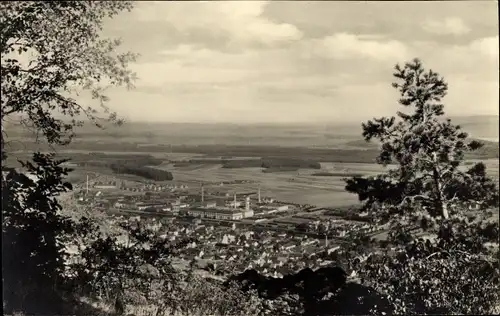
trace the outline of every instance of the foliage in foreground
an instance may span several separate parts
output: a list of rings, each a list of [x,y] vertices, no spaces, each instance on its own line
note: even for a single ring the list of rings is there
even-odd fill
[[[1,109],[2,126],[7,123],[20,124],[24,129],[42,137],[49,146],[69,144],[73,136],[74,127],[82,124],[82,115],[96,124],[102,124],[104,120],[121,123],[106,105],[103,82],[130,87],[134,76],[128,69],[128,63],[136,57],[131,53],[118,54],[115,49],[121,42],[102,38],[99,34],[104,19],[131,8],[131,3],[126,1],[22,1],[16,2],[9,1],[0,3]],[[11,171],[2,177],[2,195],[3,233],[2,244],[5,254],[2,258],[4,288],[8,289],[4,298],[5,313],[20,309],[30,314],[65,313],[58,309],[58,295],[65,282],[63,268],[65,256],[64,241],[72,238],[80,231],[79,224],[70,220],[62,214],[57,198],[59,194],[72,188],[63,178],[69,170],[63,168],[53,155],[35,153],[30,161],[23,161],[24,172]],[[100,117],[96,107],[85,107],[75,101],[70,95],[88,92],[108,117]],[[11,143],[6,132],[2,127],[1,144],[2,172],[6,172],[5,163]],[[39,179],[33,180],[26,176],[31,172]]]
[[[16,307],[34,311],[39,308],[43,308],[42,303],[53,304],[57,303],[47,299],[55,295],[49,292],[56,286],[57,276],[61,275],[64,268],[64,261],[61,244],[65,236],[74,232],[75,226],[64,217],[59,214],[60,206],[56,198],[58,194],[71,188],[70,184],[63,182],[62,177],[69,171],[59,166],[60,161],[52,161],[53,156],[34,154],[34,164],[28,163],[24,164],[27,170],[38,177],[38,182],[15,171],[11,171],[2,178],[2,211],[3,219],[2,242],[2,249],[4,253],[2,257],[2,270],[4,290],[4,302],[8,303],[7,307]],[[46,290],[40,292],[41,287]]]
[[[206,279],[194,273],[192,265],[186,272],[173,268],[171,261],[191,240],[183,240],[176,243],[160,238],[156,232],[146,227],[139,222],[130,222],[121,226],[123,230],[128,236],[126,241],[120,241],[118,234],[105,236],[96,233],[97,229],[91,229],[85,241],[80,242],[83,246],[81,257],[70,266],[71,276],[75,288],[79,288],[79,295],[106,302],[112,302],[122,306],[129,305],[155,306],[156,310],[162,315],[176,314],[185,315],[202,315],[207,313],[215,315],[257,315],[260,310],[260,301],[251,293],[245,293],[233,284],[224,285],[218,280]]]
[[[408,242],[402,244],[400,240],[393,240],[398,244],[377,254],[372,254],[367,261],[358,267],[358,272],[365,281],[380,292],[386,294],[396,314],[490,314],[498,303],[500,298],[498,291],[499,276],[498,250],[492,252],[483,245],[489,242],[498,242],[498,222],[482,228],[480,224],[472,225],[446,222],[441,224],[441,228],[436,239],[415,238]],[[450,227],[455,227],[452,233]]]
[[[394,76],[399,81],[392,85],[401,93],[400,104],[415,110],[410,114],[398,112],[399,121],[395,117],[375,119],[363,125],[363,135],[367,141],[377,137],[382,143],[378,162],[383,165],[396,164],[397,168],[370,178],[355,177],[347,180],[346,190],[357,194],[365,209],[371,212],[379,223],[390,223],[389,241],[384,251],[372,254],[368,260],[357,267],[358,274],[369,284],[388,297],[396,314],[446,314],[450,313],[467,314],[490,314],[499,302],[498,286],[499,280],[498,251],[498,222],[488,222],[492,206],[498,214],[498,189],[495,183],[487,177],[484,164],[477,163],[466,171],[460,169],[466,152],[478,150],[482,144],[476,141],[467,141],[467,134],[449,120],[438,120],[444,113],[444,106],[440,103],[447,91],[447,83],[432,70],[426,71],[420,60],[416,59],[402,66],[396,65]],[[497,247],[493,252],[486,246],[492,244]],[[476,212],[469,210],[470,206],[477,207]]]

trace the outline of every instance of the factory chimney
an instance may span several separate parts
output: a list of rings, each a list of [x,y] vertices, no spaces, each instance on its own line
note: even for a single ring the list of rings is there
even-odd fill
[[[260,185],[258,188],[258,203],[261,203],[261,194]]]
[[[233,204],[234,208],[235,209],[236,209],[236,205],[237,201],[236,192],[234,195],[234,206]]]
[[[246,211],[249,211],[250,209],[250,197],[247,196],[246,199],[245,203],[245,207]]]
[[[202,183],[201,188],[201,203],[205,202],[204,201],[204,188]]]

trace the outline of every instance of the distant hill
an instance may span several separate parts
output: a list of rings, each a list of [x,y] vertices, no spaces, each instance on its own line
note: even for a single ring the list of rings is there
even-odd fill
[[[118,141],[124,143],[182,145],[226,145],[304,147],[328,148],[351,147],[368,149],[376,148],[376,144],[365,142],[362,138],[361,122],[357,123],[279,124],[255,124],[241,125],[224,123],[214,124],[172,123],[150,123],[128,122],[121,127],[109,126],[105,130],[101,130],[89,124],[77,129],[76,142],[83,141],[87,142],[114,143]],[[453,122],[462,126],[463,130],[469,133],[471,137],[486,140],[498,141],[499,135],[498,129],[499,121],[499,116],[462,116],[460,117],[451,117]],[[26,138],[33,135],[18,127],[7,127],[10,137]]]
[[[358,139],[360,140],[355,140],[346,142],[345,145],[351,147],[361,148],[372,149],[378,148],[378,144],[375,142],[371,142],[373,141],[368,142],[362,139]]]
[[[469,134],[473,138],[494,141],[498,142],[499,138],[499,116],[493,115],[478,115],[476,116],[453,116],[449,117],[453,123],[461,126],[463,130]],[[350,130],[347,125],[342,126],[343,133],[349,133],[360,135],[361,133],[361,124],[350,123]],[[363,140],[349,142],[353,146],[362,144]]]
[[[487,148],[498,147],[499,133],[499,116],[458,116],[456,117],[450,117],[453,123],[460,125],[463,130],[468,133],[471,138],[482,140]],[[345,146],[360,148],[373,149],[378,147],[377,142],[367,142],[359,137],[358,139],[345,142]],[[353,128],[354,130],[354,123]]]
[[[471,137],[481,139],[498,141],[499,137],[499,116],[491,115],[485,115],[481,116],[463,116],[451,117],[452,121],[456,124],[461,125],[462,129],[468,133]]]

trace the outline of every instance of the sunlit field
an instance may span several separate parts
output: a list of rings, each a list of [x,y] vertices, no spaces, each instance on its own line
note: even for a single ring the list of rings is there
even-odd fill
[[[343,180],[344,176],[327,176],[323,177],[311,175],[318,170],[303,170],[287,172],[263,173],[261,168],[248,168],[226,169],[218,165],[195,165],[184,167],[175,167],[170,164],[158,167],[172,172],[175,181],[184,182],[193,182],[200,181],[213,183],[212,190],[227,191],[233,193],[253,191],[260,185],[262,195],[271,196],[279,200],[303,204],[310,204],[325,207],[334,207],[354,204],[358,202],[356,196],[344,191],[345,184]],[[384,167],[374,164],[334,163],[322,163],[322,171],[334,171],[338,173],[359,173],[367,176],[383,172]],[[498,178],[499,170],[498,160],[485,160],[489,174],[493,177]],[[220,186],[215,183],[232,180],[247,180],[253,182],[248,184],[235,184]],[[210,186],[206,186],[209,191]]]

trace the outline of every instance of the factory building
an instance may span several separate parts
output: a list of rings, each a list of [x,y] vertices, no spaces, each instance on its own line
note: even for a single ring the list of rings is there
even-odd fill
[[[222,220],[238,220],[242,219],[244,215],[242,211],[232,209],[224,208],[193,208],[187,211],[188,215],[195,216],[195,217],[215,219]]]
[[[196,207],[201,208],[215,208],[217,205],[218,204],[214,201],[205,201],[205,193],[204,188],[205,187],[201,186],[201,202],[193,205],[196,209]]]
[[[289,205],[269,204],[265,205],[262,205],[257,208],[258,213],[266,214],[270,214],[282,212],[285,212],[289,210]]]
[[[208,218],[222,220],[240,220],[244,218],[253,217],[255,212],[250,208],[250,200],[247,196],[244,209],[235,207],[231,208],[224,208],[212,206],[210,207],[197,207],[187,210],[187,214],[192,216],[204,218]],[[235,198],[236,201],[236,195]]]
[[[137,201],[136,206],[138,210],[155,209],[160,209],[167,206],[168,204],[169,203],[161,202],[138,202]]]
[[[230,202],[226,202],[226,206],[230,208],[238,208],[242,206],[242,202],[238,201],[228,201]]]
[[[202,202],[201,205],[202,208],[215,208],[217,205],[218,204],[214,201],[205,201],[207,202]]]
[[[171,205],[170,208],[170,210],[174,213],[179,213],[181,204],[179,200],[174,201]]]
[[[245,207],[242,211],[243,215],[243,218],[247,218],[255,216],[254,215],[254,210],[250,208],[250,198],[248,197],[246,197],[245,203]]]

